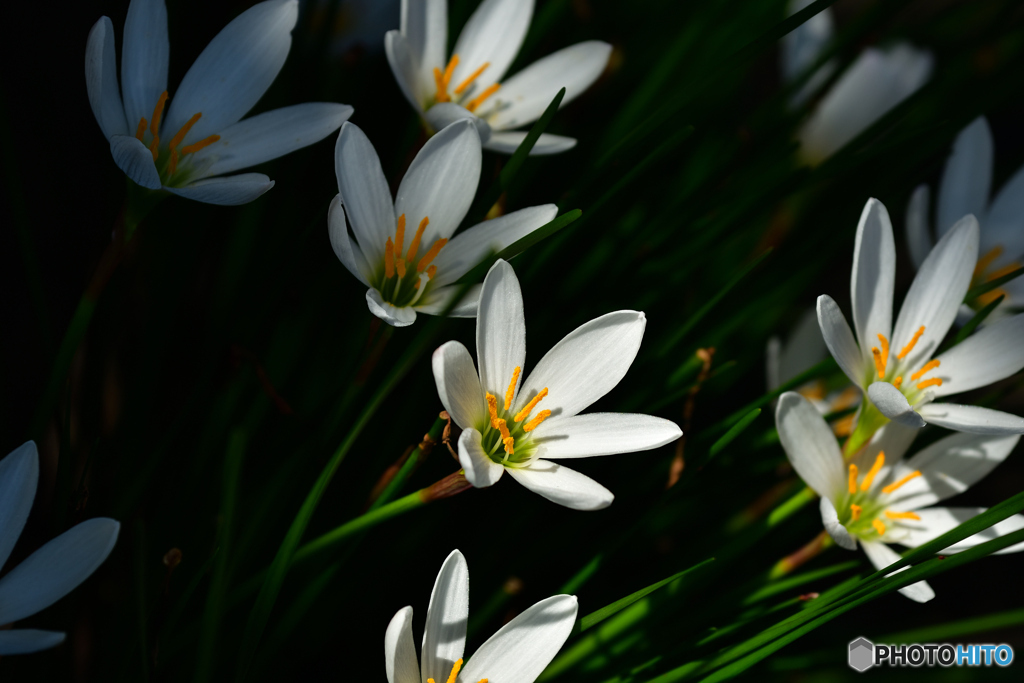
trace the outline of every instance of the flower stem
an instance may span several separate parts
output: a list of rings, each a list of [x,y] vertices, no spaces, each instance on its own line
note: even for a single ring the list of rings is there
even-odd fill
[[[818,536],[798,550],[780,560],[772,569],[769,574],[769,579],[774,580],[782,577],[818,555],[833,544],[831,537],[823,530]]]
[[[450,421],[447,412],[442,411],[432,427],[419,444],[401,460],[387,470],[376,487],[370,503],[366,511],[371,512],[391,501],[402,486],[415,470],[427,457],[439,441],[445,427]]]

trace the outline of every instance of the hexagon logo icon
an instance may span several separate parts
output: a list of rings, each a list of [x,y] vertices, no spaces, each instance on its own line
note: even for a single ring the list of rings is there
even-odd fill
[[[863,672],[872,667],[874,663],[874,644],[862,637],[860,637],[849,643],[848,663],[851,668],[859,672]]]

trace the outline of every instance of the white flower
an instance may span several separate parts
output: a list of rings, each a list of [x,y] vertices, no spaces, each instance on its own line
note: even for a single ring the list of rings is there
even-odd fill
[[[886,48],[867,48],[859,55],[822,98],[798,133],[802,156],[810,163],[819,163],[837,151],[916,91],[929,79],[933,66],[933,58],[930,52],[917,49],[906,43],[898,43]],[[787,81],[792,81],[815,62],[832,37],[833,23],[830,10],[826,9],[794,30],[783,39],[783,74]],[[802,104],[835,70],[835,62],[827,62],[794,97],[793,105]],[[814,0],[795,0],[790,4],[789,15],[804,8]]]
[[[881,570],[900,558],[887,544],[899,544],[913,548],[932,540],[987,509],[972,507],[928,507],[942,500],[962,492],[984,477],[1012,451],[1020,436],[955,433],[927,446],[904,463],[902,459],[917,431],[892,422],[880,430],[867,448],[846,463],[829,427],[811,404],[793,391],[781,395],[775,418],[780,440],[794,468],[808,486],[821,496],[821,513],[824,526],[834,542],[847,549],[855,551],[858,540],[874,566]],[[1015,515],[942,551],[947,554],[961,551],[1004,534],[1024,528],[1024,515]],[[935,596],[926,582],[917,582],[899,590],[906,596],[922,603]],[[1023,542],[999,551],[1005,553],[1024,550]]]
[[[91,28],[86,49],[86,81],[91,107],[119,168],[138,185],[153,190],[165,190],[183,197],[212,204],[235,205],[250,202],[274,186],[265,174],[222,175],[268,161],[314,143],[335,131],[353,113],[350,106],[330,103],[309,103],[281,108],[241,120],[267,90],[283,66],[291,45],[291,33],[298,16],[298,0],[271,0],[257,4],[236,17],[206,47],[183,78],[174,97],[168,100],[167,81],[169,50],[166,7],[163,0],[131,0],[124,27],[119,94],[112,21],[104,16]]]
[[[44,545],[0,579],[0,626],[21,620],[43,610],[69,593],[93,573],[104,561],[116,543],[120,525],[112,519],[94,518],[79,524]],[[0,460],[0,570],[2,570],[26,523],[36,492],[39,471],[37,445],[30,440]],[[65,633],[30,629],[0,629],[0,656],[29,653],[53,647],[64,641]]]
[[[363,132],[352,123],[344,123],[336,145],[335,164],[339,193],[331,203],[329,214],[330,239],[335,253],[348,270],[369,288],[366,297],[370,312],[392,325],[400,327],[413,324],[418,313],[439,314],[462,287],[454,283],[492,251],[499,251],[554,219],[558,208],[551,204],[527,208],[478,224],[451,238],[470,207],[477,188],[481,165],[480,141],[471,123],[464,121],[450,125],[428,140],[411,164],[400,185],[394,203],[375,150]],[[474,286],[450,314],[457,317],[474,317],[480,286]],[[356,240],[349,235],[345,217],[346,213]]]
[[[1024,167],[1020,168],[1003,186],[990,202],[993,167],[993,139],[985,117],[978,117],[958,135],[944,170],[938,194],[936,224],[938,237],[942,237],[962,216],[973,214],[980,223],[980,255],[972,279],[972,285],[982,284],[1020,268],[1024,259]],[[919,268],[932,246],[928,217],[929,187],[921,184],[915,191],[907,208],[907,242],[914,264]],[[1024,278],[1017,278],[977,298],[980,307],[1003,295],[1007,297],[988,320],[993,321],[1005,316],[1007,308],[1024,306]],[[964,316],[973,313],[965,305]]]
[[[427,612],[421,651],[422,661],[418,661],[412,633],[412,607],[408,606],[398,611],[390,622],[385,635],[385,663],[388,683],[482,683],[489,680],[495,683],[533,683],[558,652],[572,631],[578,609],[576,596],[558,595],[539,601],[503,626],[480,647],[463,667],[463,661],[469,608],[469,576],[467,563],[459,550],[454,550],[445,560],[435,582]]]
[[[485,149],[511,154],[526,137],[526,131],[513,131],[538,119],[562,87],[566,88],[562,106],[584,92],[602,74],[612,47],[601,41],[586,41],[563,49],[538,61],[506,80],[501,81],[523,43],[534,9],[534,0],[484,0],[470,18],[460,34],[450,58],[445,60],[447,41],[447,0],[402,0],[401,30],[387,32],[385,48],[394,76],[407,99],[436,131],[456,120],[466,118],[476,123]],[[569,150],[577,142],[573,138],[544,134],[533,147],[532,154],[550,154]]]
[[[458,445],[459,458],[468,481],[477,488],[493,485],[506,470],[521,484],[548,499],[573,509],[592,510],[608,506],[614,500],[611,492],[593,480],[551,460],[634,452],[656,448],[677,439],[682,433],[674,422],[646,415],[608,413],[578,414],[617,385],[633,362],[640,346],[646,322],[643,312],[625,310],[609,313],[582,325],[561,340],[541,359],[528,378],[523,379],[526,349],[524,307],[519,283],[510,264],[498,259],[485,278],[479,300],[476,341],[479,375],[467,348],[456,340],[446,343],[433,353],[433,370],[441,402],[453,420],[463,429]]]
[[[895,274],[895,249],[891,223],[884,205],[872,198],[863,210],[857,230],[851,285],[855,337],[834,299],[824,294],[818,298],[817,309],[822,334],[833,357],[851,380],[863,389],[884,417],[916,428],[928,423],[960,431],[994,434],[1024,433],[1024,419],[987,408],[932,402],[936,398],[980,388],[1009,376],[1024,368],[1024,314],[991,324],[954,347],[936,356],[936,350],[950,328],[968,288],[977,259],[979,227],[973,216],[964,217],[945,234],[923,262],[907,294],[893,328],[892,315]]]

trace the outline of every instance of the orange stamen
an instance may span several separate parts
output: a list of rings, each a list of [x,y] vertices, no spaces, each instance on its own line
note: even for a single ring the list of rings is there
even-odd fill
[[[449,102],[450,100],[445,87],[443,73],[438,67],[434,67],[433,72],[436,88],[436,92],[435,99],[437,103]]]
[[[511,438],[509,430],[508,431],[506,420],[499,418],[495,420],[495,427],[500,431],[501,435],[503,441],[507,439]]]
[[[897,512],[886,510],[884,513],[887,518],[895,520],[902,519],[908,519],[920,521],[921,517],[917,514],[912,512]]]
[[[512,377],[504,398],[504,410],[509,411],[517,383],[521,370],[521,366],[516,366],[513,372]]]
[[[159,152],[159,136],[154,135],[153,139],[149,148],[152,154],[154,162],[157,160]]]
[[[541,400],[548,395],[548,388],[545,387],[531,400],[528,403],[524,408],[515,415],[514,420],[517,423],[522,421],[528,417],[532,411]]]
[[[539,425],[551,415],[551,411],[544,409],[535,418],[525,424],[523,427],[524,432],[530,432],[537,428]]]
[[[893,381],[892,383],[895,388],[898,389],[901,387],[902,381],[902,376],[897,376]]]
[[[168,96],[168,92],[166,90],[162,92],[154,109],[150,129],[154,136],[158,135],[162,116]]]
[[[474,98],[466,105],[466,109],[471,112],[474,112],[477,107],[500,88],[500,84],[494,83],[483,91],[481,94]]]
[[[400,258],[396,258],[395,263],[396,269],[398,273],[399,278],[404,278],[406,273],[406,263],[404,259]]]
[[[915,333],[912,339],[900,352],[897,357],[898,360],[901,360],[911,352],[916,345],[918,341],[925,331],[925,326],[922,325]]]
[[[459,63],[459,58],[458,54],[453,54],[445,69],[443,77],[443,83],[446,90],[448,85],[449,85],[455,69]]]
[[[1008,274],[1020,268],[1021,264],[1017,262],[1013,262],[995,271],[989,275],[988,280],[989,281],[993,280]]]
[[[414,259],[418,251],[422,236],[425,229],[429,223],[429,217],[425,217],[420,223],[410,245],[407,256],[410,262]]]
[[[871,348],[879,379],[883,379],[889,355],[889,342],[882,334],[877,334],[881,347],[881,351],[876,347]]]
[[[977,263],[974,273],[974,277],[981,275],[1003,252],[1003,247],[998,245],[997,245],[980,258]]]
[[[876,459],[868,473],[865,476],[861,484],[860,489],[863,492],[868,491],[875,477],[884,465],[885,459],[884,451],[880,451],[876,458]]]
[[[142,117],[137,127],[137,131],[135,136],[139,141],[143,141],[144,136],[147,126],[147,121],[145,117]]]
[[[497,423],[498,419],[497,412],[497,400],[495,396],[489,393],[485,396],[488,407],[488,410],[490,415],[492,427],[497,428]]]
[[[394,247],[391,238],[389,237],[386,242],[385,249],[385,273],[387,280],[393,277],[395,273],[394,258]]]
[[[917,389],[924,389],[933,386],[941,386],[943,382],[942,378],[932,378],[919,382],[916,386]]]
[[[198,112],[192,116],[172,138],[169,144],[169,148],[173,149],[181,143],[187,135],[190,130],[194,125],[202,116],[201,112]]]
[[[851,463],[849,466],[848,489],[850,494],[855,494],[857,491],[857,483],[858,469],[855,464]]]
[[[395,254],[396,258],[402,258],[402,251],[404,247],[404,238],[406,219],[404,213],[398,217],[395,241],[396,248],[395,249]]]
[[[844,437],[848,436],[852,433],[854,426],[854,415],[849,415],[834,423],[833,428],[833,432],[837,435],[835,436]]]
[[[914,471],[897,481],[884,487],[881,493],[889,494],[895,491],[908,482],[922,475],[920,471]]]
[[[884,535],[886,528],[885,524],[880,520],[876,518],[872,521],[872,525],[879,535]]]
[[[439,238],[432,246],[425,255],[419,262],[417,266],[417,272],[422,273],[447,243],[447,238]]]
[[[208,146],[220,140],[220,135],[214,134],[200,141],[184,147],[181,150],[182,155],[193,154]]]
[[[491,62],[486,62],[465,79],[454,89],[454,94],[459,95],[467,89],[489,66]]]
[[[426,271],[429,279],[433,279],[435,277],[437,270],[437,265],[430,265]]]
[[[939,367],[940,363],[939,359],[933,359],[927,363],[918,371],[911,375],[911,380],[916,381],[921,378],[924,374],[937,367]]]
[[[514,455],[514,438],[511,436],[503,439],[502,440],[506,454],[510,455]]]
[[[852,517],[852,521],[858,521],[862,510],[861,506],[855,504],[851,504],[850,506]]]

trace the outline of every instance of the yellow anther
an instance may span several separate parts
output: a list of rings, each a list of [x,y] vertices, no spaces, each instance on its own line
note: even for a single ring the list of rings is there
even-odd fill
[[[143,141],[144,135],[148,124],[146,118],[142,117],[139,122],[135,136],[139,141]]]
[[[429,279],[433,279],[437,272],[437,265],[430,265],[426,271]]]
[[[389,237],[386,242],[385,249],[385,255],[384,259],[385,267],[385,275],[387,279],[393,278],[395,274],[394,255],[394,247],[391,238]]]
[[[855,504],[851,504],[850,507],[852,517],[852,521],[858,521],[862,510],[861,506]]]
[[[506,420],[499,418],[494,420],[495,424],[494,426],[498,429],[501,435],[503,442],[512,437],[511,436],[507,426]]]
[[[415,233],[406,256],[411,263],[418,251],[421,240],[425,229],[429,223],[429,217],[424,217],[420,223]]]
[[[512,401],[519,376],[521,372],[521,367],[517,365],[514,369],[511,380],[504,398],[504,410],[510,410]]]
[[[1013,262],[991,273],[987,279],[989,281],[994,280],[1010,273],[1020,268],[1021,264],[1017,262]]]
[[[885,461],[884,451],[880,451],[876,458],[876,459],[868,473],[865,476],[861,484],[860,489],[863,492],[868,491],[874,479],[880,470],[884,465]]]
[[[932,378],[919,382],[915,387],[920,390],[933,386],[941,386],[944,381],[940,378]]]
[[[527,418],[539,402],[548,395],[548,388],[545,387],[532,399],[528,403],[524,408],[515,415],[514,420],[517,423],[522,421]]]
[[[898,389],[901,387],[902,383],[902,376],[897,376],[893,381],[892,383],[895,388]]]
[[[492,427],[497,428],[497,420],[499,419],[497,415],[497,400],[495,396],[489,393],[485,396],[488,407],[488,410],[490,415]]]
[[[166,90],[162,92],[154,109],[151,122],[150,129],[154,136],[158,135],[161,119],[168,97],[168,93]]]
[[[884,535],[886,528],[885,524],[880,520],[876,518],[872,521],[872,525],[879,535]]]
[[[981,275],[992,263],[1002,255],[1004,247],[997,245],[979,259],[974,272],[974,277]]]
[[[537,428],[539,425],[551,415],[551,411],[544,409],[537,416],[525,424],[523,427],[524,432],[530,432]]]
[[[404,238],[406,218],[404,213],[397,218],[397,226],[395,240],[395,254],[396,258],[402,258],[402,251],[404,247]]]
[[[880,343],[881,349],[877,347],[872,347],[872,352],[879,379],[884,379],[885,372],[889,355],[889,342],[884,335],[877,334]]]
[[[437,67],[432,68],[435,81],[436,89],[435,101],[438,103],[442,103],[450,101],[450,99],[447,94],[442,71]]]
[[[887,363],[890,351],[890,345],[888,340],[884,335],[878,334],[877,336],[879,340],[881,347],[882,355],[884,360],[883,365]]]
[[[438,238],[417,265],[417,272],[422,273],[447,243],[447,238]]]
[[[172,149],[176,148],[184,139],[190,130],[194,125],[202,116],[201,112],[198,112],[192,116],[172,138],[169,144],[169,148]]]
[[[887,510],[884,513],[886,517],[893,520],[908,519],[918,521],[921,519],[919,515],[913,512],[898,512]]]
[[[486,62],[477,69],[469,76],[465,79],[455,88],[454,92],[457,96],[463,93],[489,66],[491,62]]]
[[[914,471],[897,481],[884,487],[881,493],[890,494],[908,482],[917,477],[921,476],[921,471]]]
[[[193,154],[208,146],[220,140],[220,136],[215,134],[207,137],[200,141],[184,147],[181,150],[182,155]]]
[[[505,453],[509,455],[514,455],[514,439],[511,435],[507,437],[502,439],[504,446]]]
[[[935,368],[940,366],[940,361],[937,359],[933,359],[927,363],[919,370],[911,375],[911,380],[916,381],[922,377],[926,373]]]
[[[447,683],[455,683],[459,672],[463,663],[463,659],[459,658],[454,662],[452,670],[448,678]],[[428,683],[433,683],[433,679],[428,679]]]
[[[849,494],[855,494],[857,491],[857,483],[858,469],[855,464],[851,463],[849,466],[848,487]]]
[[[395,261],[395,265],[399,278],[404,278],[406,273],[406,263],[404,259],[396,257]]]
[[[922,325],[914,334],[910,342],[905,346],[901,350],[897,357],[898,360],[901,360],[907,356],[914,348],[925,330],[925,326]]]
[[[854,415],[847,415],[846,417],[842,418],[833,424],[833,432],[837,435],[835,436],[844,437],[849,436],[852,432],[855,424]]]
[[[483,91],[481,94],[474,98],[466,105],[466,109],[471,112],[474,112],[476,108],[500,88],[500,84],[494,83]]]

